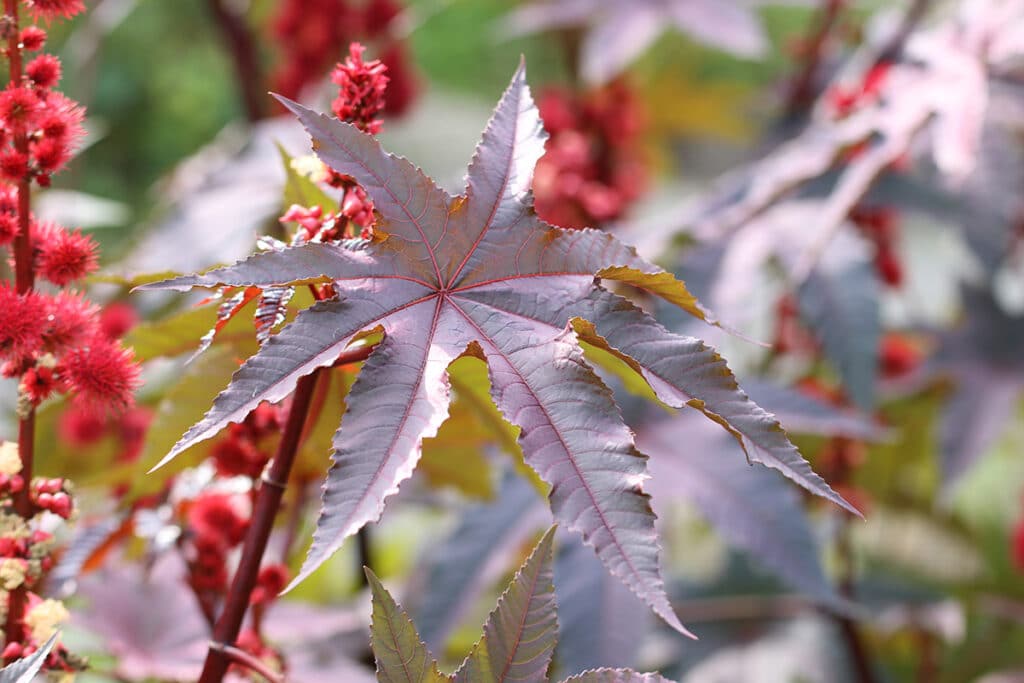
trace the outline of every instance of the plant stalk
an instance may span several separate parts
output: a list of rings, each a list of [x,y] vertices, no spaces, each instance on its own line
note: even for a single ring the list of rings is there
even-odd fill
[[[241,558],[221,614],[216,624],[199,683],[221,683],[232,661],[230,650],[235,646],[265,552],[273,525],[278,512],[310,409],[318,380],[330,368],[322,368],[298,381],[292,400],[281,441],[276,454],[257,494],[252,521],[245,537]],[[366,346],[341,353],[333,367],[365,360],[374,348]]]
[[[247,119],[251,122],[259,121],[265,114],[265,90],[259,60],[259,55],[251,32],[244,18],[234,11],[225,0],[209,0],[209,6],[230,52],[239,85]]]
[[[15,288],[20,295],[30,292],[34,286],[34,275],[30,215],[31,210],[30,177],[24,177],[18,181],[18,211],[19,231],[13,246],[15,265]],[[25,483],[21,491],[14,495],[14,509],[22,518],[29,519],[33,512],[30,494],[30,486],[33,474],[35,422],[35,408],[29,408],[28,412],[20,418],[18,435],[19,455],[22,466],[21,474]],[[20,26],[18,0],[4,0],[5,19],[10,83],[17,84],[22,80],[22,55],[19,40]],[[27,590],[23,585],[8,593],[7,618],[4,627],[5,643],[24,641],[24,614],[27,603]],[[18,131],[14,137],[14,145],[19,152],[27,154],[29,150],[29,141],[24,131]]]

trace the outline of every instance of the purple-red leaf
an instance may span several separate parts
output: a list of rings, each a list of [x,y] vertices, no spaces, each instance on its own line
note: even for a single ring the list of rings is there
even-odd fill
[[[752,444],[751,454],[812,489],[841,501],[806,465],[776,422],[741,393],[724,362],[700,341],[671,337],[649,317],[599,287],[600,274],[630,282],[704,315],[680,283],[663,282],[662,271],[608,234],[593,230],[567,231],[543,223],[534,215],[529,190],[533,164],[542,152],[544,137],[521,67],[502,98],[469,167],[467,195],[451,198],[408,161],[387,154],[375,139],[353,127],[284,100],[311,133],[314,149],[331,168],[356,178],[381,214],[373,242],[304,246],[268,252],[200,276],[179,278],[152,288],[230,285],[274,286],[330,279],[339,296],[304,311],[246,362],[203,420],[184,436],[167,458],[242,418],[263,400],[280,401],[292,391],[298,379],[331,362],[363,331],[381,328],[385,338],[367,361],[349,397],[349,409],[334,440],[334,454],[313,546],[299,577],[305,577],[363,525],[378,518],[386,500],[411,473],[419,458],[423,438],[433,435],[448,413],[447,367],[457,357],[468,352],[488,362],[495,404],[520,429],[524,458],[551,486],[550,501],[556,519],[583,537],[606,566],[671,626],[686,633],[670,607],[661,576],[653,513],[643,487],[647,459],[638,452],[610,392],[582,357],[577,317],[590,321],[609,343],[634,358],[664,401],[677,405],[700,403],[707,415]]]

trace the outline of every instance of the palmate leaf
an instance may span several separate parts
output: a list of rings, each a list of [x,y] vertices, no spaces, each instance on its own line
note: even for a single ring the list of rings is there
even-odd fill
[[[233,266],[148,287],[186,289],[195,286],[272,286],[331,279],[340,295],[315,304],[269,340],[239,370],[204,418],[186,433],[165,459],[239,421],[261,401],[278,401],[290,394],[299,378],[333,362],[363,330],[379,328],[385,334],[351,390],[324,490],[322,511],[307,560],[296,581],[307,576],[363,525],[380,517],[385,501],[417,466],[423,438],[434,436],[448,413],[447,367],[467,353],[487,361],[493,401],[507,420],[521,429],[519,439],[525,461],[551,486],[550,501],[556,519],[583,536],[606,566],[676,630],[686,632],[669,605],[661,577],[653,513],[642,487],[647,467],[607,388],[584,359],[579,340],[611,348],[647,379],[660,399],[673,406],[695,406],[731,432],[747,449],[750,459],[774,467],[812,491],[845,505],[798,454],[777,422],[744,395],[722,358],[699,340],[671,335],[635,306],[601,287],[599,273],[644,289],[661,270],[609,235],[595,230],[566,231],[544,224],[534,215],[530,190],[533,167],[543,152],[545,137],[521,67],[501,100],[470,165],[466,194],[452,198],[406,160],[387,154],[374,139],[351,126],[285,101],[306,127],[323,162],[362,184],[381,216],[373,243],[313,244],[256,255]],[[693,309],[683,286],[667,287],[660,277],[650,291]]]

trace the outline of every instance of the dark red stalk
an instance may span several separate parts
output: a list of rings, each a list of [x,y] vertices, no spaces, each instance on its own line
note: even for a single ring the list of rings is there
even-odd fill
[[[225,0],[209,0],[209,6],[231,54],[247,118],[251,123],[260,120],[265,115],[265,90],[259,60],[259,55],[250,30],[244,18],[230,8]]]
[[[812,35],[807,40],[802,53],[803,65],[799,74],[793,82],[787,99],[786,118],[793,119],[810,107],[816,97],[815,84],[823,57],[826,44],[840,16],[845,0],[826,0],[815,23]]]
[[[15,276],[16,292],[28,293],[34,287],[34,275],[30,220],[30,178],[26,177],[18,182],[18,206],[19,232],[14,242]],[[14,498],[15,511],[24,518],[29,518],[33,513],[30,492],[34,455],[35,412],[31,406],[27,413],[20,418],[18,441],[22,470],[25,486]],[[22,58],[19,36],[18,0],[4,0],[8,60],[11,83],[20,83],[22,79]],[[26,590],[23,586],[9,592],[7,616],[4,631],[6,643],[24,641],[24,626],[23,621],[26,604]],[[17,151],[27,154],[29,150],[28,139],[24,132],[18,132],[13,140]]]
[[[199,683],[221,683],[232,661],[230,653],[238,637],[263,558],[274,522],[277,515],[310,409],[319,377],[328,370],[323,368],[299,380],[296,387],[280,444],[276,454],[257,494],[252,521],[245,537],[241,558],[221,615],[215,626],[213,636]],[[368,345],[343,353],[333,365],[337,366],[365,360],[373,350]]]

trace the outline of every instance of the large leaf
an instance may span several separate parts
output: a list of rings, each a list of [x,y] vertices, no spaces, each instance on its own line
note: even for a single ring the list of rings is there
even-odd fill
[[[547,532],[513,579],[484,625],[484,635],[452,678],[457,683],[502,683],[517,681],[541,683],[546,680],[546,674],[558,636],[554,587],[552,581],[553,546],[554,527]]]
[[[370,570],[366,568],[366,574],[373,597],[373,604],[371,628],[371,642],[377,665],[378,680],[384,683],[441,683],[449,679],[438,671],[436,661],[421,641],[411,620]]]
[[[374,139],[353,127],[285,101],[305,125],[322,160],[337,171],[354,177],[367,191],[381,217],[372,243],[308,245],[258,255],[232,266],[147,287],[186,289],[193,286],[270,286],[333,279],[339,296],[303,311],[244,364],[204,418],[184,435],[166,459],[240,420],[262,400],[277,401],[291,393],[299,378],[332,363],[363,330],[381,328],[385,337],[367,361],[350,394],[325,487],[321,515],[307,561],[296,580],[306,577],[359,528],[380,516],[385,501],[411,473],[420,456],[422,439],[435,435],[448,410],[447,366],[465,353],[487,360],[495,403],[509,422],[522,428],[519,439],[526,462],[551,486],[550,501],[556,519],[583,536],[608,568],[675,629],[686,632],[670,607],[661,578],[653,512],[642,489],[647,469],[609,391],[583,358],[573,318],[584,317],[614,346],[635,360],[662,399],[675,406],[694,405],[752,445],[750,457],[781,469],[808,488],[843,503],[798,455],[778,423],[744,396],[722,359],[698,340],[674,337],[629,303],[603,289],[594,276],[607,269],[627,281],[663,272],[608,234],[592,230],[565,231],[540,222],[532,210],[529,173],[543,149],[543,136],[521,67],[502,98],[471,163],[466,194],[453,199],[410,163],[385,152]],[[660,285],[655,293],[682,291]]]
[[[658,503],[664,505],[680,499],[693,504],[725,541],[749,553],[795,589],[826,605],[839,605],[841,600],[825,575],[819,559],[821,552],[798,496],[776,474],[764,470],[750,471],[740,458],[731,456],[737,445],[718,431],[691,420],[676,419],[650,424],[639,432],[638,443],[651,455],[652,487]]]

